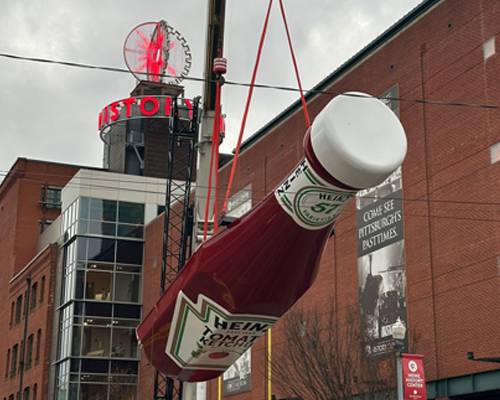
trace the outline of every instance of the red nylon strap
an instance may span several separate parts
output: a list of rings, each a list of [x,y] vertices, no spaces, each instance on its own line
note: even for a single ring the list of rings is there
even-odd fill
[[[309,115],[308,114],[307,107],[305,99],[302,88],[301,82],[295,57],[292,45],[291,38],[288,27],[282,0],[279,0],[280,7],[286,32],[290,50],[292,58],[296,76],[298,83],[302,104],[305,117],[307,126],[309,128],[311,124],[310,123]]]
[[[235,171],[242,140],[245,127],[251,99],[252,97],[254,85],[259,64],[262,50],[267,29],[271,8],[273,0],[270,0],[264,25],[260,40],[257,56],[256,62],[253,73],[248,95],[243,117],[239,136],[237,144],[229,181],[228,184],[226,195],[222,210],[222,214],[225,214],[226,209]]]

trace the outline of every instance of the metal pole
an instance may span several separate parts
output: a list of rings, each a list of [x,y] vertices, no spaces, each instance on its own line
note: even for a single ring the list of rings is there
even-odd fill
[[[398,351],[396,354],[396,358],[397,380],[397,399],[400,400],[404,400],[404,393],[403,380],[402,359],[401,352]]]
[[[224,37],[225,5],[227,0],[210,0],[208,8],[208,27],[206,48],[205,71],[204,76],[205,80],[203,104],[203,116],[201,130],[201,134],[198,143],[198,167],[194,222],[193,244],[195,249],[200,245],[203,240],[204,228],[204,222],[208,219],[208,237],[213,235],[215,221],[213,220],[214,216],[214,183],[212,183],[210,205],[208,215],[205,215],[208,190],[209,175],[211,158],[212,138],[212,133],[215,114],[216,81],[217,77],[213,70],[213,64],[214,60],[218,55],[218,50],[223,51]],[[213,175],[218,166],[214,164]]]
[[[402,353],[404,346],[404,340],[406,333],[406,328],[398,316],[396,323],[392,327],[392,335],[394,340],[394,344],[396,352],[396,360],[397,382],[397,400],[404,400],[404,389],[403,376],[402,357]]]

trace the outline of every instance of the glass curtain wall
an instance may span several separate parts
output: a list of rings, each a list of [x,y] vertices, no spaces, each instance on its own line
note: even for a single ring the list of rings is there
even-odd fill
[[[139,354],[135,331],[141,317],[143,252],[144,244],[144,204],[80,197],[63,214],[62,228],[65,235],[62,297],[60,311],[60,338],[57,368],[57,386],[58,400],[74,399],[89,400],[137,399],[138,366]]]

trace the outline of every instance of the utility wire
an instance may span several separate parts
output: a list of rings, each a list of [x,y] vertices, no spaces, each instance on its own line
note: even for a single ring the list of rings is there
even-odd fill
[[[14,177],[16,174],[25,175],[39,175],[42,177],[51,177],[55,178],[60,177],[66,182],[75,175],[58,175],[43,173],[16,171],[10,171],[0,170],[0,177],[5,177],[10,174]],[[447,168],[451,167],[472,157],[490,148],[489,144],[468,155],[463,158],[452,163]],[[409,190],[427,179],[431,179],[443,171],[441,170],[433,173],[420,180],[416,181],[409,185],[405,185],[405,190]],[[276,186],[283,180],[284,176],[276,176],[266,183],[273,188]],[[90,170],[94,169],[98,171],[111,172],[100,168],[94,168],[90,166],[85,166],[73,165],[73,167]],[[446,183],[439,187],[441,189],[457,182],[457,180],[448,180]],[[262,193],[265,195],[269,192],[264,188],[260,190],[253,189],[253,193]],[[467,175],[477,173],[489,167],[489,164],[480,169],[471,171]],[[98,180],[113,182],[115,179],[104,179],[98,178]],[[131,180],[122,179],[122,181],[135,182],[131,175]],[[218,190],[225,190],[225,187],[218,187]],[[241,190],[245,188],[237,188],[235,190]],[[457,179],[465,178],[462,176]],[[0,180],[0,185],[3,183]],[[202,188],[202,185],[197,187]],[[70,163],[68,166],[72,166]]]
[[[388,196],[382,197],[370,196],[369,195],[361,197],[364,199],[378,199],[379,201],[395,199],[396,200],[401,200],[406,203],[423,203],[472,206],[500,206],[500,202],[461,201],[449,200],[437,200],[418,198],[405,198]],[[85,177],[81,177],[79,182],[70,182],[65,184],[64,187],[79,188],[88,188],[92,187],[100,189],[117,191],[117,188],[106,186],[106,182],[117,182],[113,179],[109,179],[93,177],[89,178]],[[54,179],[59,177],[66,180],[73,175],[58,175],[29,172],[20,172],[10,172],[12,176],[18,175],[23,176],[27,176],[30,185],[40,185],[46,183],[45,177],[51,177]],[[139,189],[127,188],[119,188],[119,190],[137,193],[152,194],[164,194],[163,191]],[[248,192],[252,194],[259,194],[266,195],[266,191],[251,189],[240,189],[239,192]],[[128,183],[140,184],[130,176],[130,180],[121,179],[121,182]],[[479,212],[486,212],[483,210],[473,210]],[[246,200],[242,200],[241,204],[245,203]],[[220,186],[219,188],[221,191],[224,187]],[[202,186],[195,186],[201,189]],[[80,181],[90,181],[86,183]],[[223,196],[218,197],[223,199]]]
[[[125,73],[130,74],[130,70],[122,68],[102,66],[80,63],[57,60],[42,58],[28,57],[5,53],[0,53],[0,57],[17,60],[34,62],[60,65],[69,67],[99,70],[113,72]],[[381,96],[378,99],[383,99],[414,103],[447,106],[465,107],[500,110],[500,105],[495,105],[468,103],[441,101],[425,100],[421,99],[399,98],[392,97],[388,98]],[[249,87],[295,92],[300,92],[298,88],[285,86],[261,84],[252,84],[226,80],[225,84],[234,86]],[[334,96],[341,95],[352,96],[356,97],[356,94],[350,94],[310,89],[305,91],[307,95],[314,94],[321,94]],[[157,74],[162,77],[173,78],[183,78],[184,80],[198,82],[215,81],[202,78],[183,76],[183,77],[167,74]],[[147,75],[147,73],[136,72],[134,74]]]

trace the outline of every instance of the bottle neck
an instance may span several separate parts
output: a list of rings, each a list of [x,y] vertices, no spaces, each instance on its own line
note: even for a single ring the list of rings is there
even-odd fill
[[[331,175],[321,164],[316,156],[312,147],[310,135],[311,133],[311,128],[309,128],[304,138],[303,144],[305,157],[306,157],[313,170],[325,181],[340,189],[356,192],[360,190],[360,188],[356,188],[345,184],[341,182]]]

